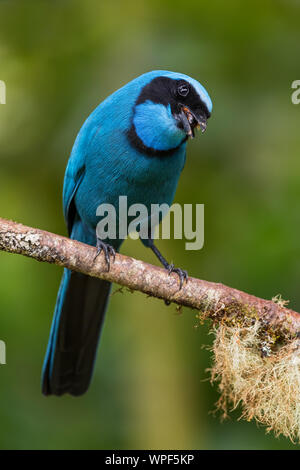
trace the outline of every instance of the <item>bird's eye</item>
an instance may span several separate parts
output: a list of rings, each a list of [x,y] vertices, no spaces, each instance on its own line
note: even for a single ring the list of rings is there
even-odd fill
[[[187,96],[189,92],[189,88],[188,85],[184,84],[183,84],[179,86],[177,91],[180,96],[185,97]]]

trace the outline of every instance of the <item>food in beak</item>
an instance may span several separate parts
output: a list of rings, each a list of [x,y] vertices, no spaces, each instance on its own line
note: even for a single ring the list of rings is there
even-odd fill
[[[183,126],[184,129],[188,136],[192,138],[194,137],[194,128],[201,129],[202,133],[204,133],[207,127],[206,118],[203,116],[196,117],[194,113],[187,107],[183,105],[181,113],[181,119]]]
[[[186,107],[182,107],[181,111],[178,117],[179,117],[181,125],[182,125],[183,129],[188,136],[192,138],[194,137],[194,126],[195,128],[194,122],[194,118],[192,114],[188,108]]]
[[[194,118],[193,114],[190,111],[187,107],[183,107],[183,110],[185,114],[186,115],[188,120],[190,124],[193,124]]]

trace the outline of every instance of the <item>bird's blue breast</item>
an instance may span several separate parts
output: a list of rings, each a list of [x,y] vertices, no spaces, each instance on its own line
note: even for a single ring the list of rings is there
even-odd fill
[[[131,146],[125,133],[118,134],[114,132],[108,133],[104,130],[107,136],[103,141],[101,137],[101,130],[95,139],[93,148],[86,159],[86,176],[82,181],[75,196],[76,206],[80,216],[91,228],[95,228],[99,220],[96,214],[97,207],[104,202],[114,205],[118,216],[118,208],[119,196],[126,195],[128,206],[138,203],[145,204],[150,214],[151,204],[159,204],[166,203],[171,205],[174,197],[179,176],[184,165],[185,155],[185,144],[170,157],[162,158],[149,157],[140,153]],[[101,149],[96,142],[99,138],[101,142]]]

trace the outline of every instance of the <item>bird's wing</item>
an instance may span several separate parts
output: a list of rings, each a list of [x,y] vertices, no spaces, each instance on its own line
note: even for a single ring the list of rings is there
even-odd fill
[[[85,164],[87,151],[92,140],[99,127],[98,123],[91,119],[94,115],[92,114],[83,125],[75,141],[67,166],[64,179],[63,198],[63,207],[65,219],[68,227],[69,234],[71,233],[73,224],[76,214],[76,208],[74,202],[74,197],[79,186],[83,179],[85,172]]]
[[[102,125],[100,113],[104,103],[101,103],[91,114],[84,123],[77,136],[67,165],[64,181],[63,198],[63,207],[65,219],[68,227],[69,234],[71,233],[76,213],[76,208],[74,202],[74,197],[78,188],[84,177],[85,173],[85,165],[86,159],[95,136],[97,135]]]
[[[74,202],[74,197],[79,186],[83,178],[85,170],[84,162],[76,168],[72,168],[74,163],[70,157],[68,165],[67,170],[65,174],[63,196],[63,204],[64,214],[69,234],[70,235],[71,233],[76,214],[76,208]]]

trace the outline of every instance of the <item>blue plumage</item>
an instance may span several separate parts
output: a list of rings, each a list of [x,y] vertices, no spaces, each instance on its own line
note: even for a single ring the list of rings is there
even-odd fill
[[[172,117],[172,113],[170,105],[166,106],[158,103],[154,103],[148,100],[141,104],[137,105],[133,118],[133,124],[135,127],[136,133],[146,147],[155,148],[158,150],[168,150],[173,147],[176,148],[185,138],[185,133],[183,129],[178,128],[176,121]]]
[[[180,174],[184,166],[187,138],[194,135],[194,127],[199,126],[204,130],[212,109],[211,101],[205,89],[195,80],[185,75],[166,71],[154,71],[140,76],[111,95],[97,107],[84,123],[75,141],[65,174],[63,197],[64,213],[70,237],[91,245],[96,245],[96,227],[100,217],[96,215],[97,207],[103,203],[110,203],[118,209],[119,195],[127,195],[129,205],[142,202],[149,210],[152,204],[172,203]],[[60,395],[64,393],[79,395],[85,392],[90,382],[97,346],[110,290],[110,283],[65,270],[58,295],[50,337],[43,370],[43,393]],[[146,242],[166,267],[171,268],[149,238]],[[120,248],[123,239],[104,240],[116,250]],[[181,270],[170,269],[176,271],[182,277]]]

